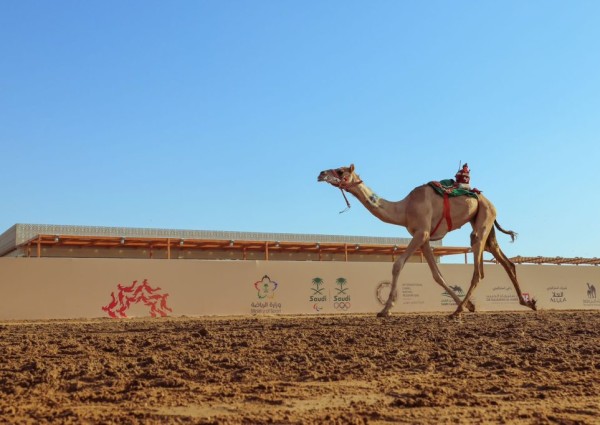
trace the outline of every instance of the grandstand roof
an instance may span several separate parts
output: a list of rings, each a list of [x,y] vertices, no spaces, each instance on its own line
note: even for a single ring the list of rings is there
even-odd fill
[[[318,260],[325,257],[342,256],[346,260],[357,255],[396,256],[404,252],[410,238],[397,238],[311,234],[270,233],[140,228],[25,224],[16,224],[0,236],[0,256],[12,255],[25,256],[44,256],[42,249],[53,249],[78,248],[134,250],[145,250],[151,258],[155,252],[162,252],[163,258],[172,258],[171,252],[177,250],[185,250],[189,252],[204,252],[223,251],[243,253],[241,258],[246,259],[247,253],[252,253],[254,258],[268,259],[274,255],[284,253],[291,255],[303,253],[318,256]],[[436,256],[470,253],[470,248],[462,247],[445,247],[439,242],[431,242]]]
[[[534,257],[529,257],[518,256],[510,258],[513,263],[520,264],[542,264],[565,265],[593,265],[595,266],[600,265],[600,258],[564,257],[544,257],[540,256]]]
[[[367,261],[386,261],[394,258],[404,252],[410,239],[366,236],[354,236],[314,234],[271,233],[249,232],[169,229],[35,224],[16,224],[0,235],[0,257],[5,256],[114,257],[132,257],[131,252],[136,253],[135,258],[190,258],[213,259],[284,259]],[[589,265],[600,266],[600,258],[524,256],[517,256],[509,259],[516,264]],[[471,251],[469,247],[455,247],[443,246],[441,241],[431,242],[436,257],[461,254],[465,256]],[[419,262],[420,251],[415,254]],[[485,262],[497,262],[492,259]]]

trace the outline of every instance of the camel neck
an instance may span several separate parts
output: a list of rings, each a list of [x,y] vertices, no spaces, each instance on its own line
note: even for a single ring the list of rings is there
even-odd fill
[[[404,202],[402,201],[392,202],[380,197],[364,183],[361,183],[353,187],[347,189],[347,191],[357,198],[374,216],[387,223],[395,224],[405,226],[404,219]]]

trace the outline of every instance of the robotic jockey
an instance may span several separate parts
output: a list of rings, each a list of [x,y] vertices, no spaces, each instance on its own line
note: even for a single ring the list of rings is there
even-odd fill
[[[456,173],[455,178],[456,184],[455,182],[455,187],[462,189],[471,190],[470,181],[470,171],[466,162],[459,171]]]

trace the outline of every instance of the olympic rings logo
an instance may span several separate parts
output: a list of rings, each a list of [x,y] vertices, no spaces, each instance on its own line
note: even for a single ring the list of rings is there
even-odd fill
[[[350,309],[351,305],[351,303],[349,302],[335,302],[334,304],[334,308],[340,310],[346,310]]]

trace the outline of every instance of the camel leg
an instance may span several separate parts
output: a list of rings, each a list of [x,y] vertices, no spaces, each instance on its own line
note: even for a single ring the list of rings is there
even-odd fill
[[[492,228],[486,244],[486,250],[491,253],[494,257],[504,268],[513,284],[517,294],[520,304],[528,307],[535,311],[536,309],[536,299],[526,300],[523,296],[517,278],[515,265],[505,255],[500,248],[495,235],[495,230]]]
[[[470,302],[470,299],[479,282],[484,277],[483,268],[483,252],[489,235],[493,228],[493,223],[495,219],[495,214],[493,210],[481,205],[480,206],[473,228],[471,235],[471,246],[473,254],[474,264],[474,270],[470,286],[464,298],[455,311],[451,316],[455,317],[464,311],[464,307]]]
[[[417,231],[413,236],[404,253],[402,253],[394,263],[392,271],[392,283],[390,293],[387,301],[383,309],[378,313],[378,317],[386,317],[390,315],[390,311],[394,304],[394,301],[397,296],[397,284],[400,273],[407,259],[414,254],[415,251],[422,246],[425,242],[429,240],[429,231]]]
[[[480,271],[479,266],[477,263],[474,267],[474,271],[470,285],[466,295],[455,311],[451,315],[451,317],[455,317],[459,315],[463,312],[466,305],[470,302],[470,298],[480,280]],[[479,252],[474,249],[473,252],[475,258],[478,258]]]
[[[482,279],[484,278],[483,257],[483,253],[485,249],[484,247],[481,247],[479,255],[475,256],[475,252],[472,248],[474,259],[474,272],[479,272],[479,278]],[[478,243],[478,235],[474,229],[470,236],[471,246],[472,247]]]
[[[438,267],[430,245],[429,241],[426,241],[422,247],[422,251],[432,273],[434,279],[452,298],[458,306],[461,302],[461,299],[457,296],[453,290],[449,288],[442,275]],[[466,305],[468,311],[475,312],[475,307],[470,300]]]

